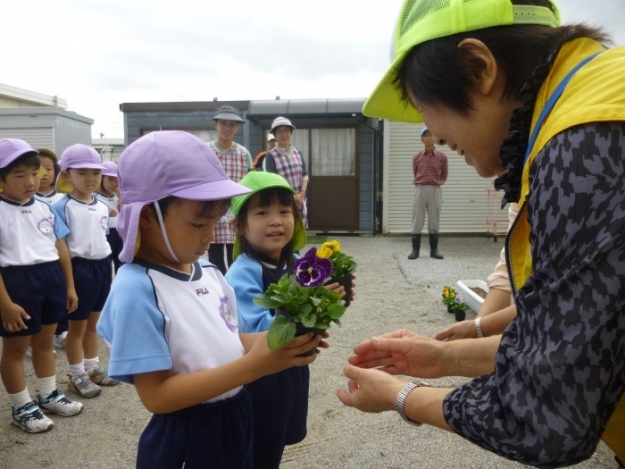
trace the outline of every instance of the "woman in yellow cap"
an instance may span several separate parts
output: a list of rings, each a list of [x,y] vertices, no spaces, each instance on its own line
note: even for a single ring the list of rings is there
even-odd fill
[[[357,345],[344,372],[349,379],[348,390],[339,390],[338,397],[347,405],[371,412],[397,410],[407,422],[431,424],[454,432],[488,450],[525,464],[552,467],[574,464],[590,457],[602,436],[623,461],[625,417],[625,193],[625,79],[625,47],[606,48],[607,36],[599,29],[582,24],[560,26],[559,10],[551,0],[453,0],[446,2],[411,0],[403,4],[394,36],[394,62],[363,108],[365,115],[410,122],[425,122],[439,144],[446,143],[483,177],[496,177],[496,187],[505,192],[504,202],[520,202],[520,212],[507,239],[507,256],[514,290],[517,315],[501,336],[443,342],[401,329]],[[407,383],[389,375],[394,373],[426,378],[456,375],[475,378],[456,389],[430,387],[420,382]]]

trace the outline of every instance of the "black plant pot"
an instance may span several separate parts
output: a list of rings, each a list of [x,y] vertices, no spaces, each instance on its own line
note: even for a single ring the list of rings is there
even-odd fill
[[[300,322],[295,322],[296,329],[295,334],[295,338],[305,334],[312,331],[314,335],[322,335],[325,331],[325,329],[317,328],[312,328],[306,327]],[[279,309],[275,309],[275,316],[283,316],[290,320],[292,318],[291,314],[287,311]],[[313,354],[317,351],[317,347],[315,347],[307,352],[297,355],[302,357],[309,356]]]
[[[456,311],[454,312],[455,316],[455,320],[458,322],[463,321],[466,319],[466,312],[464,311]]]
[[[345,295],[343,299],[345,303],[345,307],[349,306],[351,302],[352,290],[352,276],[353,275],[349,274],[344,276],[338,277],[332,277],[325,283],[330,284],[338,282],[342,286],[343,286],[345,291]]]
[[[447,312],[451,314],[454,314],[454,310],[451,308],[452,307],[448,305],[447,308]]]

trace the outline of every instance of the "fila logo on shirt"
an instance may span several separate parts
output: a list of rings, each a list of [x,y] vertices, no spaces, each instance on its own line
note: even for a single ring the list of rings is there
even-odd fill
[[[209,294],[209,290],[207,288],[203,287],[201,288],[195,289],[195,291],[198,297],[202,295],[206,295]]]
[[[23,210],[22,209],[21,214],[30,214],[33,213],[29,210]]]

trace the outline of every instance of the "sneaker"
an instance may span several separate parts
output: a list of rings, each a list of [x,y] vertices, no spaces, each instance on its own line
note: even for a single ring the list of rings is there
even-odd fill
[[[68,374],[68,388],[72,391],[78,395],[83,397],[90,398],[98,396],[101,392],[101,388],[97,385],[93,383],[87,374],[83,374],[82,376],[74,377]]]
[[[112,378],[108,376],[107,371],[97,367],[89,374],[90,379],[96,384],[100,386],[113,386],[119,384],[119,380]]]
[[[64,349],[66,340],[67,332],[63,332],[63,333],[59,335],[55,335],[54,340],[54,347],[57,349]]]
[[[17,409],[12,406],[11,423],[16,426],[21,427],[25,432],[34,433],[44,432],[50,430],[54,425],[52,420],[45,416],[35,402],[33,401]]]
[[[83,404],[79,402],[69,400],[58,388],[45,399],[44,400],[40,394],[37,395],[37,402],[40,408],[45,411],[50,411],[62,416],[72,416],[80,413],[83,409]]]

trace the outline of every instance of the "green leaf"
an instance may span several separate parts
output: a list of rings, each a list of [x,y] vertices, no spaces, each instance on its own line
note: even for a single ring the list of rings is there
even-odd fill
[[[316,316],[314,314],[310,314],[301,318],[301,321],[304,326],[310,328],[315,327],[315,326],[317,322]]]
[[[346,307],[342,304],[331,304],[327,309],[328,314],[332,320],[338,320],[344,313],[346,309]]]
[[[295,324],[291,323],[288,319],[283,316],[277,316],[271,324],[268,330],[267,339],[267,343],[270,349],[275,350],[283,347],[291,341],[295,336],[296,329]]]

